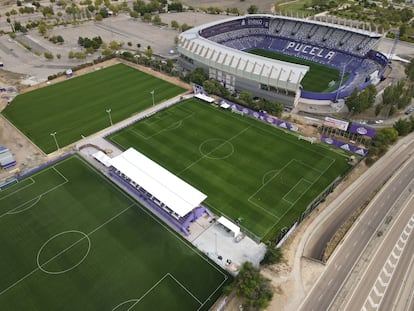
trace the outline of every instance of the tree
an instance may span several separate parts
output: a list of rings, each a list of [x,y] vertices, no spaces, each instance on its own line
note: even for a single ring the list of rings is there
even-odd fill
[[[44,57],[49,60],[53,59],[54,57],[52,53],[48,52],[44,52]]]
[[[152,23],[156,25],[161,25],[162,23],[160,16],[158,14],[156,15],[152,18]]]
[[[407,67],[406,66],[405,72],[408,78],[412,81],[414,81],[414,58],[412,58],[410,62]]]
[[[181,31],[183,32],[187,30],[192,28],[194,26],[191,26],[185,23],[184,22],[181,26]]]
[[[139,17],[139,13],[133,10],[131,11],[130,12],[130,16],[133,18],[138,18]]]
[[[54,12],[52,7],[50,6],[48,7],[43,7],[42,10],[41,10],[44,17],[50,17],[54,15]]]
[[[255,5],[251,5],[247,10],[248,14],[256,14],[258,11],[258,7]]]
[[[393,127],[398,131],[398,135],[400,136],[404,136],[411,132],[413,129],[410,120],[399,119],[399,120],[394,123]]]
[[[172,20],[171,23],[171,28],[175,29],[179,29],[179,24],[176,20]]]
[[[353,92],[346,98],[345,103],[348,108],[349,111],[353,111],[355,110],[357,105],[358,105],[358,89],[356,88],[354,88]]]
[[[145,49],[144,54],[149,58],[151,58],[153,54],[153,50],[152,50],[151,46],[148,46],[146,50]]]
[[[38,26],[38,30],[41,35],[44,35],[47,31],[47,27],[44,23],[40,23]]]
[[[247,307],[253,307],[259,309],[263,309],[267,307],[269,303],[273,296],[273,292],[270,281],[269,279],[263,277],[260,273],[259,269],[255,268],[250,262],[245,262],[242,266],[238,275],[235,282],[236,284],[236,291],[237,295],[242,297],[245,299],[245,303]]]
[[[205,73],[203,68],[199,67],[195,69],[194,70],[194,71],[186,75],[185,79],[187,82],[191,82],[195,83],[199,85],[203,85],[203,82],[207,80],[208,80],[208,75]]]
[[[117,42],[113,40],[113,42],[112,40],[109,44],[109,48],[112,50],[118,50],[120,48],[120,44]]]
[[[261,265],[265,265],[279,263],[283,258],[283,256],[281,248],[276,248],[272,246],[268,246],[265,255],[263,259],[260,263]]]
[[[242,91],[239,96],[239,99],[244,102],[248,105],[250,105],[251,104],[253,99],[252,94],[246,91]]]
[[[143,14],[142,20],[145,22],[149,22],[147,23],[151,22],[152,17],[151,13],[144,13],[144,16]]]

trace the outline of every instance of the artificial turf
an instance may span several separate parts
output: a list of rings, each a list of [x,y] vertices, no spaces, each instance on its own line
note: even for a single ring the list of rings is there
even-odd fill
[[[261,239],[266,239],[271,232],[275,232],[292,225],[315,197],[335,179],[349,169],[346,156],[327,149],[320,144],[311,144],[262,122],[225,111],[220,108],[194,99],[175,105],[107,137],[123,149],[133,147],[200,190],[208,196],[205,203],[214,213],[225,215],[233,221],[238,221],[242,227]]]
[[[0,244],[2,248],[0,271],[0,305],[2,310],[202,310],[208,310],[230,278],[174,232],[168,229],[131,198],[126,195],[77,156],[72,156],[26,178],[0,192]]]
[[[57,148],[51,133],[57,132],[56,137],[60,148],[109,126],[110,122],[107,110],[111,109],[111,115],[113,123],[120,121],[151,106],[153,101],[150,92],[154,89],[154,102],[158,103],[182,93],[184,89],[165,81],[137,70],[124,64],[119,64],[102,69],[36,90],[18,95],[2,113],[9,120],[46,153],[50,153]]]
[[[309,72],[302,78],[301,84],[304,90],[312,92],[316,92],[320,93],[329,92],[334,90],[338,88],[339,84],[340,77],[340,73],[338,69],[331,67],[315,62],[293,56],[288,55],[267,50],[257,49],[253,49],[248,51],[250,53],[286,62],[309,66]],[[349,74],[345,74],[343,79],[342,84],[346,82],[349,78]],[[333,86],[329,87],[329,83],[332,81],[336,81]]]

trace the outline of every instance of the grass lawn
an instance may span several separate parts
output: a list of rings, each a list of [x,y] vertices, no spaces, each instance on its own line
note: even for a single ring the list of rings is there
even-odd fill
[[[208,310],[217,298],[229,277],[174,232],[167,228],[145,210],[77,156],[72,156],[13,185],[0,192],[0,242],[2,246],[2,258],[0,268],[0,304],[2,310],[176,310]]]
[[[292,63],[309,66],[310,68],[309,72],[306,74],[302,80],[302,85],[304,90],[314,92],[324,93],[325,92],[330,92],[338,88],[339,84],[340,76],[339,70],[325,65],[300,58],[283,54],[265,50],[259,49],[252,49],[247,52],[257,55],[263,56],[269,58],[287,62]],[[343,81],[343,85],[348,79],[350,74],[345,74]],[[329,88],[329,82],[336,81],[335,85]]]
[[[56,137],[61,148],[80,139],[81,135],[88,136],[110,125],[109,116],[106,110],[111,108],[111,116],[114,123],[118,122],[151,106],[152,102],[151,90],[155,91],[154,100],[158,103],[182,93],[184,89],[123,64],[122,63],[81,76],[77,77],[17,96],[13,101],[2,113],[9,120],[46,153],[50,153],[56,149],[56,145],[50,133],[57,132]]]
[[[271,233],[293,224],[312,200],[338,176],[344,173],[349,167],[346,156],[329,150],[320,144],[311,144],[262,122],[225,111],[220,108],[193,99],[159,112],[155,115],[134,124],[108,137],[114,143],[125,149],[133,147],[197,188],[208,196],[205,203],[214,213],[226,215],[231,220],[241,219],[241,226],[264,240]]]
[[[304,5],[310,6],[312,2],[311,0],[298,0],[294,1],[290,1],[278,4],[278,7],[276,11],[279,11],[284,12],[288,14],[292,14],[294,16],[297,14],[303,15],[305,16],[310,15],[314,15],[315,11],[311,9],[306,9],[305,10]]]

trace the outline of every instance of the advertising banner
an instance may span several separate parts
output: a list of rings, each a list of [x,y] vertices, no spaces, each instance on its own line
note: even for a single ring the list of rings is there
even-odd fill
[[[371,138],[375,136],[376,131],[374,128],[368,127],[368,126],[356,123],[351,123],[349,130],[350,133],[353,133],[361,135],[370,137]]]
[[[263,121],[289,130],[296,131],[298,130],[297,126],[268,115],[265,111],[260,111],[258,112],[243,106],[233,103],[229,103],[233,112],[245,115],[248,115],[257,119],[259,119]]]
[[[340,129],[341,130],[345,131],[348,129],[349,123],[349,122],[333,118],[329,117],[325,117],[325,120],[324,125]]]
[[[323,136],[321,137],[321,141],[327,144],[332,145],[339,148],[364,156],[368,153],[368,150],[356,146],[351,144],[342,142],[329,137]]]

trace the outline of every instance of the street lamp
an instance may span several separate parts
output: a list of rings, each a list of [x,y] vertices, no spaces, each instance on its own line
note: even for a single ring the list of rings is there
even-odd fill
[[[154,95],[155,91],[156,90],[152,90],[150,93],[152,96],[152,103],[154,107],[155,104]]]
[[[106,112],[107,112],[109,116],[110,123],[111,127],[113,124],[111,114],[111,109],[107,109]]]
[[[58,151],[60,151],[60,146],[59,148],[58,142],[56,136],[57,132],[56,131],[52,133],[49,134],[52,136],[54,140]]]

